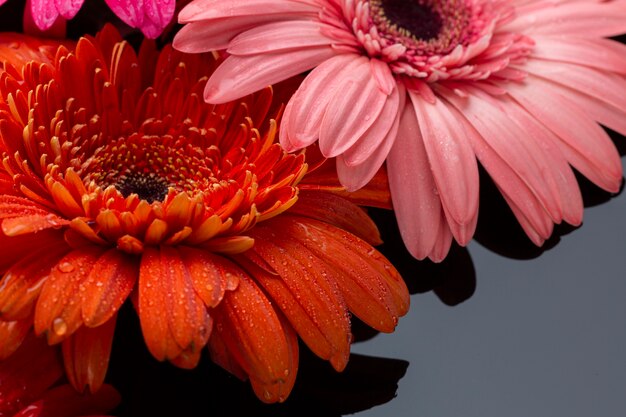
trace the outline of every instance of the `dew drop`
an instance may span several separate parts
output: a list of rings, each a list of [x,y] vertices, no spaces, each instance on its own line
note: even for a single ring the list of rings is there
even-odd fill
[[[289,369],[285,369],[284,372],[284,376],[287,377],[288,377],[290,372],[289,373]]]
[[[69,262],[63,262],[58,265],[58,270],[65,273],[69,273],[73,271],[74,271],[75,268],[73,264]]]
[[[65,321],[61,318],[57,318],[53,320],[52,324],[52,328],[55,334],[59,336],[63,336],[67,331],[67,327],[68,327]]]
[[[209,291],[213,291],[214,288],[212,284],[208,283],[207,285],[206,283],[206,289]]]
[[[264,394],[265,399],[270,400],[272,397],[271,393],[265,389]]]

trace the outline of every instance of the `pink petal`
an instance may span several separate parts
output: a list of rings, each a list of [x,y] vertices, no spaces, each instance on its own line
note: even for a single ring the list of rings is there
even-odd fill
[[[580,91],[614,106],[623,111],[626,111],[626,97],[623,93],[626,89],[626,79],[618,75],[578,65],[559,62],[548,62],[535,59],[531,59],[524,65],[522,69],[537,76],[551,81]]]
[[[423,259],[431,253],[439,234],[439,229],[447,226],[441,222],[441,205],[432,174],[417,119],[412,105],[407,104],[402,113],[398,132],[396,140],[388,155],[387,166],[390,187],[394,210],[403,240],[410,253],[417,259]]]
[[[72,19],[78,12],[82,6],[85,0],[53,0],[58,13],[66,19]]]
[[[608,37],[623,34],[626,30],[626,9],[623,2],[615,1],[598,2],[594,1],[562,1],[558,3],[550,2],[540,3],[524,8],[516,8],[516,18],[499,29],[503,31],[507,31],[534,34],[553,34],[561,36],[572,36],[592,38],[597,37]]]
[[[626,136],[626,112],[618,109],[600,100],[587,95],[578,91],[551,83],[551,88],[556,93],[580,108],[592,119],[601,124]]]
[[[132,27],[139,27],[143,24],[144,18],[144,14],[143,10],[144,4],[144,0],[105,0],[107,4],[116,15],[127,24]]]
[[[265,54],[247,57],[230,56],[221,64],[208,81],[205,88],[204,99],[208,102],[215,104],[225,103],[262,89],[269,85],[283,80],[312,68],[335,55],[335,51],[331,47],[324,46],[273,54]]]
[[[319,22],[307,21],[287,21],[283,22],[275,22],[253,28],[242,33],[233,39],[228,46],[227,52],[236,55],[251,55],[259,53],[275,52],[295,49],[312,46],[330,45],[332,41],[321,34]]]
[[[544,217],[545,223],[545,228],[537,230],[532,221],[525,215],[525,211],[509,198],[503,190],[500,190],[504,198],[511,209],[518,222],[526,234],[533,243],[540,247],[551,234],[553,229],[553,224],[547,216]]]
[[[461,99],[456,95],[447,91],[442,91],[445,98],[453,104],[478,132],[487,143],[490,148],[494,150],[527,185],[537,197],[553,220],[558,223],[562,217],[557,196],[556,185],[551,177],[545,178],[544,173],[549,171],[549,164],[544,151],[531,141],[525,140],[527,133],[514,123],[509,122],[505,105],[501,108],[489,99],[490,96],[473,89],[468,99]]]
[[[532,141],[536,141],[547,154],[552,162],[549,166],[552,176],[557,184],[557,189],[560,195],[559,199],[564,220],[569,223],[574,225],[578,225],[582,222],[583,212],[583,202],[578,183],[567,161],[557,145],[560,139],[553,134],[548,128],[539,122],[534,116],[530,114],[522,107],[513,102],[507,102],[507,113],[511,119],[524,128],[527,133],[527,140]],[[549,171],[544,175],[550,175]]]
[[[53,1],[45,0],[28,0],[26,7],[26,10],[30,10],[31,15],[37,27],[42,30],[46,30],[52,26],[59,15],[59,13]]]
[[[432,250],[428,256],[433,262],[439,262],[443,261],[446,257],[450,249],[453,237],[451,230],[448,226],[449,224],[449,220],[447,223],[445,218],[444,213],[441,213],[441,225],[439,229],[435,243]]]
[[[581,38],[573,39],[562,37],[532,36],[536,44],[532,51],[533,57],[539,58],[544,60],[559,61],[596,68],[602,70],[611,71],[626,75],[626,46],[608,39],[587,39]]]
[[[382,112],[372,125],[357,141],[352,147],[345,151],[343,157],[346,164],[352,166],[358,165],[363,163],[382,146],[386,147],[385,157],[391,147],[397,134],[400,116],[400,109],[404,108],[406,97],[406,91],[403,85],[399,84],[398,86],[388,98]]]
[[[230,41],[237,35],[258,25],[274,21],[278,19],[270,15],[268,16],[242,16],[206,22],[204,21],[189,23],[182,27],[173,40],[173,44],[174,48],[188,53],[200,53],[215,50],[226,49]]]
[[[403,84],[398,84],[397,88],[390,97],[381,115],[362,137],[354,145],[338,158],[336,162],[338,178],[344,187],[349,191],[356,191],[367,185],[377,173],[388,155],[397,137],[402,112],[398,109],[405,109],[406,90]],[[391,120],[391,126],[388,125]]]
[[[535,185],[544,188],[543,180],[539,174],[540,170],[536,167],[527,151],[517,150],[522,147],[515,143],[520,134],[522,138],[527,136],[514,130],[517,135],[508,132],[509,124],[498,126],[485,126],[476,115],[469,116],[469,105],[464,101],[456,102],[453,94],[445,92],[445,97],[452,104],[464,115],[467,121],[462,120],[458,121],[464,124],[467,138],[470,142],[478,159],[504,195],[508,195],[511,200],[524,214],[537,230],[541,230],[542,234],[549,234],[552,229],[552,222],[538,196],[536,196]],[[485,112],[486,121],[490,119],[489,112]],[[479,126],[482,128],[480,133],[476,130]],[[500,134],[502,142],[497,142]],[[506,120],[500,113],[501,120]],[[496,132],[489,131],[494,128]],[[506,149],[509,144],[511,149]],[[506,157],[502,156],[502,152]],[[530,184],[526,183],[530,180]]]
[[[372,75],[369,60],[364,58],[359,60],[358,65],[353,71],[352,78],[347,79],[343,88],[336,90],[325,112],[320,129],[320,150],[325,157],[333,157],[339,155],[349,148],[368,130],[381,114],[387,100],[387,95],[381,91]]]
[[[154,38],[160,34],[163,30],[171,21],[173,17],[176,4],[176,0],[144,0],[144,9],[143,7],[144,14],[154,25],[158,30],[159,33],[155,36],[149,36]]]
[[[372,74],[382,92],[388,95],[392,93],[397,83],[394,77],[388,64],[375,58],[371,58],[370,62]]]
[[[459,244],[466,245],[473,235],[478,212],[479,180],[476,159],[473,149],[465,137],[463,126],[458,121],[461,116],[442,100],[438,100],[433,104],[428,103],[415,93],[409,92],[415,111],[433,176],[452,231]]]
[[[319,137],[319,129],[328,104],[339,87],[343,86],[357,64],[364,59],[351,54],[340,54],[327,60],[314,69],[305,79],[287,105],[281,124],[280,135],[281,145],[290,151],[305,147],[315,142]]]
[[[597,185],[609,191],[616,192],[621,184],[622,172],[620,157],[608,135],[579,108],[571,103],[560,95],[558,87],[549,82],[534,78],[524,85],[513,85],[507,86],[511,95],[524,107],[539,120],[556,134],[562,140],[555,143],[569,162],[584,175]],[[553,109],[560,109],[556,113]]]
[[[296,13],[315,16],[320,12],[320,6],[316,4],[314,0],[233,0],[195,0],[182,9],[178,16],[179,23],[187,23],[211,19],[230,18],[241,16],[278,15],[286,13]]]

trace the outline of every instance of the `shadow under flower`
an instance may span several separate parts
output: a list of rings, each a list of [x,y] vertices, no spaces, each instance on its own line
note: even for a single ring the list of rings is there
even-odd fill
[[[179,369],[168,363],[157,362],[148,352],[140,335],[139,324],[133,310],[126,305],[120,316],[107,380],[120,390],[123,400],[122,405],[113,414],[119,417],[134,416],[168,417],[182,415],[189,417],[200,416],[256,417],[307,416],[335,417],[358,412],[386,403],[395,397],[399,381],[405,374],[409,364],[404,360],[370,357],[352,353],[347,368],[339,374],[327,363],[313,355],[304,345],[300,346],[300,361],[297,380],[293,391],[285,403],[267,405],[258,400],[247,382],[243,382],[212,363],[207,356],[202,359],[198,367],[192,370]]]
[[[486,173],[481,168],[480,199],[480,209],[477,227],[474,239],[487,249],[502,256],[513,259],[526,260],[537,258],[546,251],[555,247],[560,241],[562,236],[569,234],[581,226],[574,226],[564,223],[555,226],[552,236],[539,248],[529,240],[502,196]],[[605,191],[596,186],[584,177],[575,171],[576,176],[582,195],[585,208],[596,206],[607,202],[621,193],[624,188],[624,181],[618,193],[614,194]],[[626,145],[620,149],[620,154],[626,154]]]
[[[404,246],[393,212],[388,210],[378,209],[369,209],[368,213],[379,227],[383,242],[377,249],[387,257],[403,276],[411,294],[424,293],[432,290],[443,303],[449,306],[453,306],[465,301],[473,295],[476,288],[476,275],[472,260],[467,249],[454,244],[445,260],[440,263],[435,263],[427,259],[422,261],[417,260],[411,256]]]

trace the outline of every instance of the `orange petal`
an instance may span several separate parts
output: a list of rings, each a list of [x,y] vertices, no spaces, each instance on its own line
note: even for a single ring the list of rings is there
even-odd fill
[[[2,398],[2,406],[8,405],[12,403],[18,405],[23,401],[27,403],[41,396],[43,392],[62,376],[63,372],[57,353],[57,349],[48,346],[43,338],[37,338],[30,334],[24,341],[18,350],[7,359],[0,362],[0,375]],[[4,416],[5,408],[1,408]],[[12,416],[13,412],[7,414]]]
[[[211,335],[208,345],[212,361],[241,380],[248,380],[246,372],[232,355],[222,338],[220,332],[214,331]]]
[[[254,391],[258,398],[268,403],[279,402],[284,402],[289,395],[295,383],[298,367],[299,356],[297,335],[289,323],[281,316],[281,321],[286,337],[289,350],[289,367],[285,374],[285,379],[278,382],[268,384],[257,379],[254,375],[250,375],[250,381]]]
[[[272,386],[274,391],[279,392],[289,391],[290,374],[293,370],[291,364],[293,357],[291,350],[292,344],[277,314],[272,305],[250,278],[243,276],[237,289],[229,293],[215,310],[216,331],[232,356],[254,381],[256,386]],[[260,396],[261,400],[268,402],[274,402],[282,399],[274,397],[270,390]],[[284,389],[274,387],[276,385],[286,385]]]
[[[335,159],[329,159],[318,168],[307,173],[302,182],[297,185],[302,190],[314,190],[325,191],[333,193],[348,199],[354,203],[359,205],[391,209],[391,197],[388,184],[387,173],[384,166],[379,170],[369,183],[357,191],[353,192],[347,192],[343,186],[339,182],[336,171]],[[308,157],[310,148],[307,148],[307,155]]]
[[[160,249],[146,248],[141,261],[139,280],[139,295],[138,300],[139,314],[144,337],[150,351],[158,360],[175,359],[185,350],[189,348],[199,350],[206,344],[211,331],[212,323],[204,304],[193,288],[191,276],[177,250],[171,247],[161,247]]]
[[[203,301],[207,307],[214,307],[218,305],[227,290],[233,290],[237,287],[239,280],[239,275],[244,273],[238,268],[232,262],[225,258],[205,251],[184,247],[180,249],[181,256],[189,272],[194,289]]]
[[[0,271],[4,272],[17,261],[32,253],[34,247],[40,247],[56,245],[66,246],[63,237],[63,233],[60,231],[50,229],[39,232],[35,237],[32,235],[25,235],[13,237],[7,237],[4,233],[0,233],[0,250],[2,254],[0,257]]]
[[[109,321],[98,327],[94,328],[82,327],[75,332],[71,337],[63,341],[62,348],[66,375],[74,388],[80,392],[84,392],[86,387],[89,386],[89,391],[93,393],[99,390],[102,386],[108,367],[115,327],[116,317],[112,317]]]
[[[50,274],[52,269],[70,249],[63,245],[56,245],[52,247],[45,247],[26,257],[11,267],[0,282],[0,312],[4,320],[22,320],[32,316],[34,304],[41,291],[41,287]]]
[[[100,257],[85,280],[80,283],[80,294],[82,306],[82,319],[87,327],[97,327],[110,319],[120,308],[134,287],[138,277],[139,271],[137,259],[121,252],[116,249],[111,249]]]
[[[58,262],[42,289],[36,306],[34,323],[36,334],[46,333],[50,344],[58,343],[69,336],[82,325],[80,285],[88,276],[102,254],[103,249],[98,247],[89,247],[78,249],[71,252]]]
[[[325,192],[301,190],[298,201],[289,212],[289,214],[294,214],[319,220],[345,230],[362,238],[372,245],[378,245],[382,243],[378,229],[375,224],[363,209],[346,199],[337,195]]]
[[[300,336],[313,352],[324,359],[329,360],[335,369],[342,370],[348,362],[350,343],[350,326],[346,305],[335,283],[326,278],[332,274],[332,270],[324,263],[298,242],[286,234],[275,232],[276,227],[268,227],[264,225],[255,228],[252,232],[257,244],[249,251],[262,258],[280,275],[279,279],[258,268],[253,274],[255,278],[264,288],[281,309]]]
[[[6,219],[2,221],[2,231],[8,236],[15,236],[39,232],[46,229],[53,228],[58,229],[68,224],[71,222],[51,214],[46,215],[33,215]]]
[[[42,416],[69,417],[74,416],[99,416],[103,415],[117,406],[121,400],[119,393],[110,385],[103,385],[101,389],[95,394],[80,394],[69,385],[63,385],[54,388],[46,392],[42,399],[45,406],[45,413],[40,414]]]
[[[304,246],[334,269],[331,278],[337,283],[350,309],[356,316],[375,329],[385,332],[392,332],[397,324],[398,318],[408,311],[410,300],[408,290],[403,279],[387,259],[367,243],[345,231],[328,224],[310,219],[286,216],[280,220],[281,231],[300,241]]]
[[[20,346],[29,332],[32,325],[32,318],[27,318],[29,319],[18,321],[0,321],[0,339],[3,343],[0,343],[0,361],[5,359],[14,353]]]

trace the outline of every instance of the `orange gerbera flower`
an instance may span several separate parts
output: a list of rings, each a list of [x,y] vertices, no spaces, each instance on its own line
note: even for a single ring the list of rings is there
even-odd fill
[[[167,46],[159,53],[149,41],[143,44],[138,54],[110,27],[94,38],[82,38],[75,47],[60,46],[52,57],[21,38],[5,54],[12,58],[0,75],[0,135],[3,159],[0,175],[0,265],[6,272],[0,284],[0,314],[9,335],[0,348],[7,355],[32,328],[51,344],[62,343],[66,374],[76,388],[98,390],[106,373],[117,311],[129,296],[137,310],[146,344],[157,360],[168,360],[182,367],[195,367],[206,344],[214,361],[236,375],[249,378],[258,397],[268,402],[285,400],[294,382],[299,358],[296,334],[319,356],[330,361],[338,371],[346,367],[350,342],[349,311],[379,331],[391,332],[410,304],[407,289],[393,266],[369,244],[379,240],[375,226],[360,208],[338,195],[321,192],[314,182],[301,190],[296,187],[307,171],[304,154],[289,155],[275,142],[277,117],[281,109],[271,104],[272,88],[235,102],[212,106],[201,100],[206,77],[217,64],[212,56],[185,55]],[[26,63],[32,53],[40,58]]]
[[[47,346],[43,340],[35,338],[31,335],[24,342],[18,351],[8,359],[0,362],[0,417],[37,417],[41,416],[72,417],[100,414],[112,410],[120,401],[119,395],[115,389],[106,385],[96,394],[78,394],[69,384],[56,384],[64,373],[60,361],[58,349]],[[7,329],[6,326],[0,326],[0,338]]]

